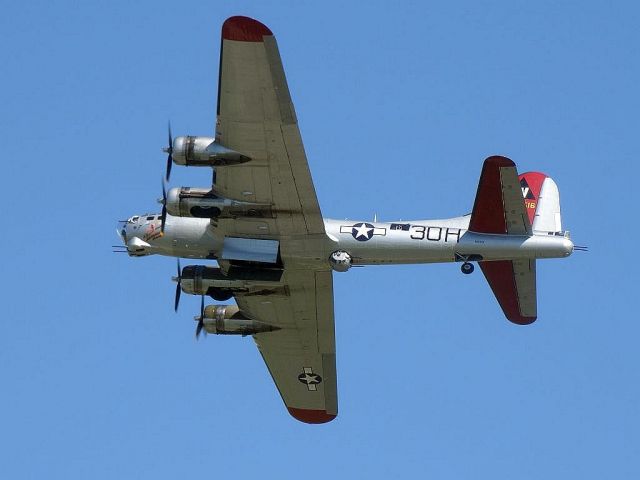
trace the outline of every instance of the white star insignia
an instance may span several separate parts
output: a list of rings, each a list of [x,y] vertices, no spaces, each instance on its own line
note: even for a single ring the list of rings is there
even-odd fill
[[[373,233],[373,228],[369,227],[367,227],[365,223],[363,223],[359,226],[353,227],[357,230],[356,231],[355,237],[356,239],[360,237],[370,238],[370,235],[372,231]]]
[[[318,378],[318,376],[319,375],[306,373],[305,376],[305,380],[307,384],[315,384],[319,383]]]

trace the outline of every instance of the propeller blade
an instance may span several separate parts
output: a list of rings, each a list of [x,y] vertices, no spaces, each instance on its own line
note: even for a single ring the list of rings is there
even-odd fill
[[[161,232],[164,233],[166,218],[166,214],[167,214],[165,205],[163,206],[161,214]]]
[[[169,181],[171,172],[172,163],[173,163],[172,155],[170,152],[168,155],[166,169],[166,180]]]
[[[176,288],[174,306],[174,311],[177,313],[179,305],[181,293],[181,286],[180,281],[179,279]]]
[[[177,278],[177,283],[175,297],[174,307],[174,311],[177,312],[178,310],[179,303],[181,294],[181,274],[180,261],[178,257],[177,262],[177,266],[178,274],[176,278]]]
[[[172,155],[172,138],[171,125],[169,121],[168,126],[168,146],[166,150],[168,154],[166,168],[166,181],[169,181],[170,177],[173,160]]]
[[[201,296],[201,301],[200,316],[198,320],[198,324],[196,330],[196,339],[198,340],[201,333],[204,327],[204,296],[205,295]],[[206,335],[206,329],[205,331],[205,337]]]
[[[197,326],[195,336],[196,336],[196,340],[199,340],[199,337],[201,332],[203,328],[203,323],[202,319],[200,319]]]
[[[161,232],[164,233],[165,226],[167,213],[166,204],[167,198],[166,194],[166,190],[164,180],[162,182],[162,206],[163,204],[161,215]]]

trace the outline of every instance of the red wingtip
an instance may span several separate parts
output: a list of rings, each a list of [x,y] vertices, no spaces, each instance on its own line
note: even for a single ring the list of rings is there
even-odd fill
[[[326,423],[332,421],[338,415],[330,414],[323,410],[319,410],[303,409],[288,407],[288,410],[291,415],[299,421],[311,424],[317,424]]]
[[[251,42],[263,42],[263,36],[272,36],[273,34],[270,29],[258,21],[248,17],[240,16],[235,16],[227,19],[222,26],[222,38],[228,40]]]
[[[511,317],[507,317],[509,321],[510,321],[515,324],[520,325],[529,325],[536,321],[537,317],[527,317],[518,315],[518,316]]]

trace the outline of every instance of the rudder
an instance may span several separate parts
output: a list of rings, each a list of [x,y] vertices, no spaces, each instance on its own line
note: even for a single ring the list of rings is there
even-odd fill
[[[520,184],[524,200],[526,210],[534,233],[556,233],[562,231],[561,213],[560,208],[559,191],[555,182],[544,173],[536,172],[527,172],[519,176]]]

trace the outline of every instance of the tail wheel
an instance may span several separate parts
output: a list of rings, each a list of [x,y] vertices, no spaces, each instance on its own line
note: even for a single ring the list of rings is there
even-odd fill
[[[461,270],[463,274],[471,274],[474,270],[474,266],[473,264],[468,262],[464,262],[461,267]]]

